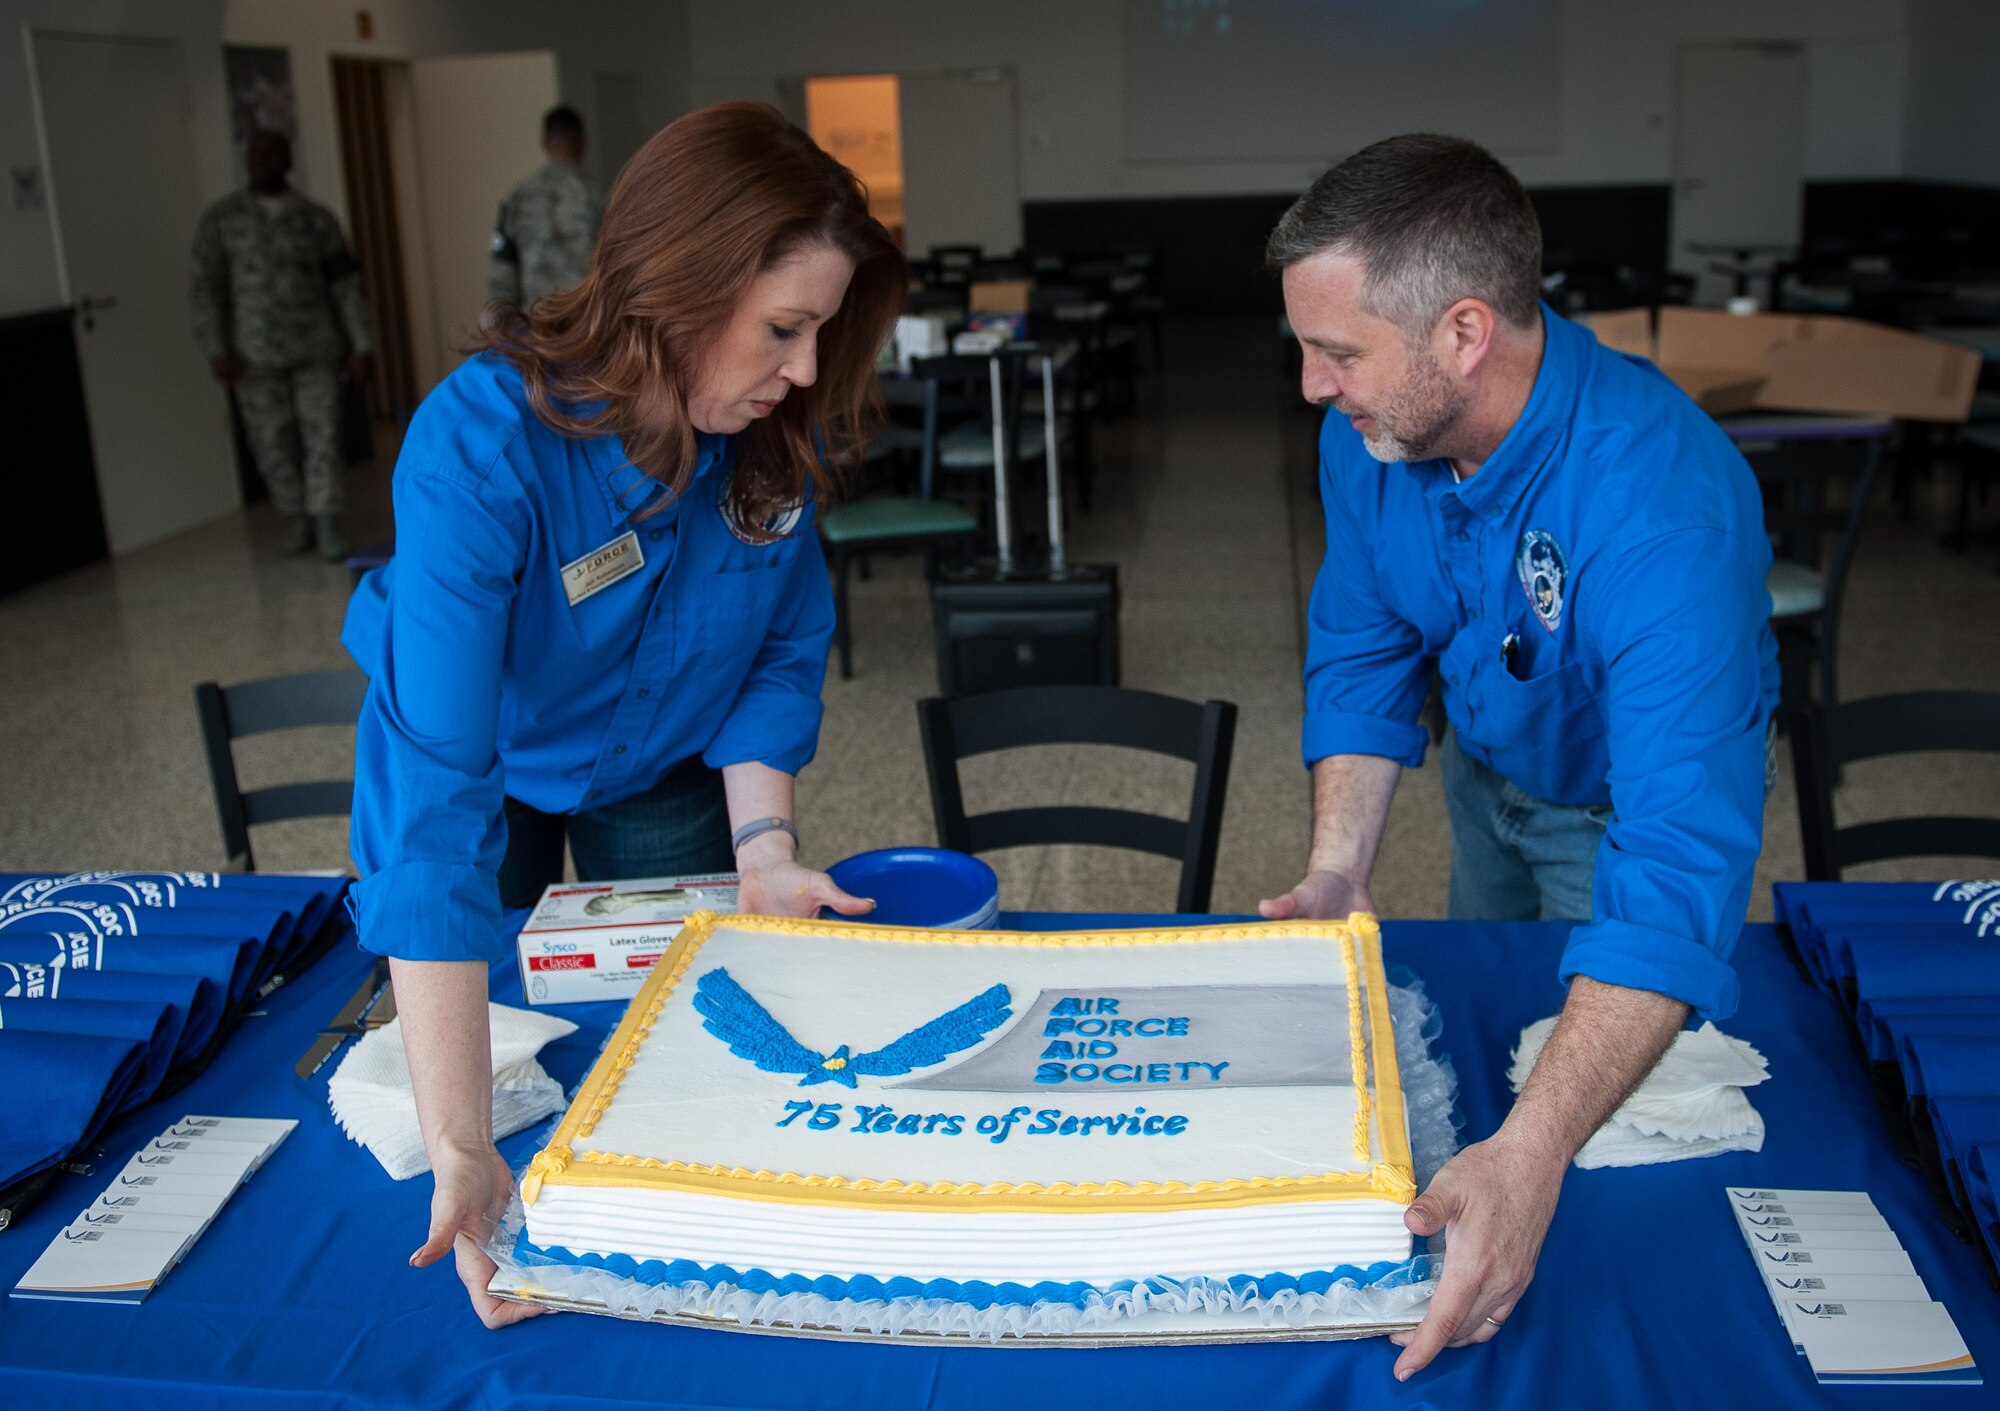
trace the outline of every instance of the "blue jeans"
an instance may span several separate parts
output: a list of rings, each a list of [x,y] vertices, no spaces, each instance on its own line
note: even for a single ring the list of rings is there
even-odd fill
[[[1489,767],[1463,753],[1452,732],[1440,749],[1442,781],[1450,819],[1453,848],[1447,915],[1454,920],[1590,920],[1592,915],[1592,884],[1596,854],[1612,816],[1612,806],[1563,806],[1531,797]]]
[[[598,808],[565,815],[543,813],[509,796],[504,800],[507,846],[499,876],[502,905],[510,909],[534,906],[547,886],[563,880],[565,839],[581,882],[728,872],[735,871],[726,801],[721,775],[696,757],[676,768],[646,793]]]

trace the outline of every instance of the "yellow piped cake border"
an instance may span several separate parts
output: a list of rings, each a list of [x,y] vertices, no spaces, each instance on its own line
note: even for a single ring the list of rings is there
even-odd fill
[[[1374,916],[1356,912],[1344,922],[1293,922],[1066,933],[950,931],[701,912],[691,914],[668,954],[657,963],[612,1035],[544,1150],[535,1154],[521,1180],[522,1199],[532,1206],[544,1185],[603,1186],[648,1185],[670,1190],[790,1203],[991,1211],[1078,1210],[1164,1210],[1371,1197],[1408,1204],[1416,1193],[1380,950],[1369,953],[1364,977],[1361,941],[1380,932]],[[1198,943],[1278,936],[1323,935],[1338,939],[1347,992],[1356,1102],[1356,1160],[1368,1161],[1370,1127],[1379,1127],[1381,1158],[1369,1171],[1193,1182],[1019,1183],[902,1182],[826,1174],[756,1171],[574,1149],[575,1139],[589,1136],[609,1108],[653,1023],[714,928],[726,922],[732,929],[825,937],[832,931],[857,940],[1048,947]],[[1374,1114],[1393,1114],[1395,1121],[1376,1122]],[[1372,1047],[1374,1084],[1368,1083]]]

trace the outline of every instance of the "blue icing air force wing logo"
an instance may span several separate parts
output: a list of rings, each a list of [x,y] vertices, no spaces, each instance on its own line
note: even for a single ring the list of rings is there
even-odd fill
[[[724,1042],[734,1054],[766,1072],[801,1075],[800,1088],[831,1081],[853,1089],[858,1075],[877,1077],[895,1076],[937,1063],[974,1044],[1011,1016],[1008,987],[998,983],[952,1010],[876,1050],[854,1056],[846,1043],[829,1055],[811,1050],[802,1044],[720,966],[699,977],[693,1002],[706,1030]]]
[[[1538,620],[1551,635],[1559,628],[1565,607],[1567,566],[1562,548],[1550,533],[1538,529],[1529,529],[1523,533],[1517,545],[1515,560],[1516,571]]]

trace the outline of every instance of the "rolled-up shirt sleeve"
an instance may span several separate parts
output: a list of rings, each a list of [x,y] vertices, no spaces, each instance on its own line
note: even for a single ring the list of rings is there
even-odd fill
[[[1308,770],[1321,758],[1342,754],[1378,755],[1414,769],[1422,764],[1428,737],[1417,722],[1433,668],[1417,627],[1385,605],[1377,589],[1374,556],[1336,479],[1341,469],[1322,454],[1321,491],[1326,523],[1326,552],[1309,599],[1302,754]]]
[[[1673,529],[1609,554],[1589,592],[1596,609],[1585,618],[1606,666],[1606,687],[1601,702],[1609,749],[1613,817],[1596,856],[1592,921],[1573,931],[1559,970],[1564,983],[1576,975],[1678,998],[1706,1019],[1722,1019],[1735,1010],[1740,987],[1728,959],[1738,938],[1761,845],[1768,721],[1765,700],[1768,598],[1762,583],[1769,550],[1722,529]]]
[[[505,845],[502,766],[496,744],[509,616],[522,563],[525,526],[508,524],[459,472],[419,468],[398,472],[394,498],[398,537],[394,583],[378,639],[351,632],[349,646],[371,681],[358,727],[351,846],[362,875],[354,906],[361,946],[378,954],[416,960],[496,960],[507,954],[511,942],[500,926],[498,872]]]
[[[811,509],[793,531],[800,542],[764,638],[724,720],[703,753],[704,762],[714,768],[753,760],[794,776],[815,756],[823,709],[821,695],[834,621],[832,592]]]

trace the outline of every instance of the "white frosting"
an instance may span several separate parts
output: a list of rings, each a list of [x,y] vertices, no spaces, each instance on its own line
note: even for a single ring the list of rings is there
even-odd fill
[[[684,1259],[772,1273],[1021,1283],[1082,1281],[1102,1286],[1152,1277],[1225,1279],[1239,1274],[1298,1273],[1406,1260],[1412,1249],[1401,1205],[1381,1200],[1297,1203],[1158,1213],[1040,1214],[891,1211],[800,1206],[653,1190],[614,1191],[585,1187],[546,1187],[528,1214],[531,1240],[581,1253],[625,1254],[639,1261]]]
[[[571,1137],[572,1151],[709,1168],[904,1183],[998,1184],[1217,1183],[1368,1173],[1384,1160],[1383,1107],[1397,1137],[1385,1149],[1408,1161],[1401,1104],[1373,1103],[1365,1153],[1357,1152],[1342,942],[1329,934],[1263,934],[1251,939],[1048,946],[1013,943],[954,944],[748,931],[722,921],[692,957],[591,1132]],[[750,1199],[642,1184],[619,1186],[548,1180],[527,1212],[528,1238],[539,1246],[784,1273],[1035,1283],[1302,1273],[1409,1258],[1403,1203],[1346,1185],[1316,1198],[1150,1211],[1094,1210],[967,1211],[813,1199],[823,1192],[791,1182]],[[1169,987],[1313,988],[1311,1009],[1271,1007],[1292,1029],[1273,1032],[1253,990],[1234,989],[1229,1000],[1271,1086],[1224,1086],[1214,1066],[1257,1058],[1215,1048],[1219,1020],[1194,1020],[1182,1034],[1118,1035],[1115,1061],[1169,1081],[1083,1087],[1033,1082],[1046,1043],[1044,991],[1118,997],[1121,1018],[1156,1018],[1145,996]],[[904,1074],[802,1084],[803,1071],[765,1072],[705,1027],[695,1004],[700,978],[720,969],[808,1051],[868,1055],[1003,983],[1012,1015],[982,1037]],[[1269,1079],[1273,1054],[1338,1055],[1336,1079]],[[876,1130],[863,1107],[915,1118],[929,1131]],[[1062,1118],[1117,1117],[1120,1129],[1061,1135]],[[989,1090],[948,1086],[963,1071],[984,1072]],[[992,1049],[986,1065],[960,1068]]]
[[[711,935],[663,1008],[605,1115],[575,1149],[752,1170],[918,1182],[1192,1182],[1369,1171],[1380,1157],[1379,1127],[1372,1126],[1369,1158],[1355,1156],[1353,1089],[1324,1087],[1216,1088],[1198,1068],[1193,1082],[1135,1083],[1111,1089],[1032,1085],[1019,1092],[959,1092],[897,1087],[905,1078],[860,1078],[854,1089],[829,1081],[801,1087],[800,1075],[763,1073],[702,1027],[694,1002],[698,977],[720,966],[806,1047],[829,1055],[845,1042],[857,1054],[881,1047],[1000,982],[1009,988],[1014,1018],[946,1063],[977,1054],[1022,1022],[1040,989],[1124,991],[1156,986],[1299,984],[1345,987],[1337,943],[1322,937],[1079,948],[858,941],[736,931],[723,924]],[[1017,1118],[1002,1143],[977,1133],[980,1116],[1000,1117],[1017,1107],[1082,1116],[1128,1113],[1187,1117],[1181,1135],[1025,1135],[1034,1117]],[[955,1114],[964,1118],[955,1136],[852,1130],[861,1104],[890,1107],[899,1115]],[[1229,1062],[1231,1053],[1209,1050],[1198,1030],[1184,1037],[1120,1039],[1120,1057],[1144,1063],[1149,1056]],[[802,1115],[780,1128],[791,1100],[840,1105],[836,1127],[816,1131]],[[1324,1023],[1345,1039],[1345,1004],[1329,1008]]]

